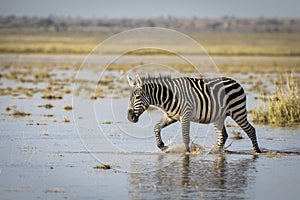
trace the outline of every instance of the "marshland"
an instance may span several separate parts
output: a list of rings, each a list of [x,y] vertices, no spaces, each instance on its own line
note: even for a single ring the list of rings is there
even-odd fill
[[[62,24],[66,19],[53,18],[49,25],[0,28],[0,111],[1,115],[0,132],[1,141],[0,190],[2,199],[46,199],[50,198],[81,199],[160,199],[168,197],[174,199],[294,199],[298,198],[300,151],[300,95],[299,91],[300,77],[300,21],[286,19],[280,20],[256,19],[242,20],[225,18],[214,21],[207,20],[206,32],[192,29],[177,29],[201,45],[199,53],[199,47],[192,48],[182,43],[165,44],[165,49],[153,48],[162,44],[151,43],[146,49],[137,39],[133,42],[124,36],[125,42],[106,44],[120,32],[135,27],[128,22],[124,27],[113,23],[109,29],[107,25],[94,26],[94,21],[85,26],[70,25],[68,29],[57,31],[55,24]],[[126,79],[126,75],[134,76],[137,72],[142,75],[198,76],[226,76],[237,80],[245,89],[247,96],[248,117],[256,129],[259,144],[263,154],[253,154],[249,138],[230,118],[226,119],[226,127],[229,135],[224,153],[218,154],[209,153],[217,141],[217,136],[212,125],[192,124],[191,128],[192,152],[188,155],[183,153],[180,125],[177,123],[163,130],[162,137],[170,147],[168,153],[162,152],[156,147],[153,126],[162,116],[162,111],[152,108],[143,114],[138,124],[132,124],[127,119],[127,111],[130,89]],[[177,28],[173,20],[169,28]],[[230,29],[224,28],[223,24],[231,24]],[[160,19],[152,19],[153,23],[158,23]],[[187,21],[177,19],[179,24]],[[198,19],[199,27],[204,22]]]

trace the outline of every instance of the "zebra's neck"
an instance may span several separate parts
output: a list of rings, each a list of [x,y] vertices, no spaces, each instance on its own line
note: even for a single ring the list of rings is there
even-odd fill
[[[152,105],[157,106],[165,110],[168,110],[168,107],[170,107],[172,100],[173,102],[174,95],[172,89],[172,85],[168,85],[161,83],[148,83],[144,85],[146,91],[147,91],[149,99],[149,104]]]

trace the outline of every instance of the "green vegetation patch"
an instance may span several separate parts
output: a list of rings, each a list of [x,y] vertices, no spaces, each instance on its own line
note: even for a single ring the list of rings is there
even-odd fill
[[[252,113],[253,117],[253,121],[256,123],[274,125],[279,126],[283,126],[292,125],[300,123],[300,95],[298,86],[294,79],[292,75],[284,78],[281,76],[279,81],[276,83],[276,87],[275,91],[270,98],[266,98],[266,104],[258,107],[259,108],[254,109]]]

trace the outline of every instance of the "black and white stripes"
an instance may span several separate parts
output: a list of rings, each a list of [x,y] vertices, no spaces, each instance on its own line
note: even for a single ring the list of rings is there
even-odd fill
[[[140,115],[151,105],[159,107],[165,112],[165,116],[155,125],[154,130],[156,136],[157,146],[163,150],[167,148],[161,139],[161,129],[177,121],[181,121],[183,139],[187,151],[189,151],[189,145],[190,141],[189,136],[190,122],[205,123],[214,123],[215,129],[218,136],[218,147],[221,151],[228,136],[224,124],[225,117],[230,116],[247,134],[252,142],[255,152],[260,152],[257,142],[255,128],[247,121],[246,96],[242,87],[235,81],[229,78],[199,79],[184,77],[180,78],[160,77],[157,78],[153,77],[141,78],[137,75],[134,81],[128,77],[128,81],[132,88],[128,113],[128,119],[132,122],[137,122]]]

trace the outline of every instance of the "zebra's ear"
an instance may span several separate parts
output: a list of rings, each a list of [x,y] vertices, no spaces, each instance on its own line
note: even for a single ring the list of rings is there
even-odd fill
[[[136,74],[136,83],[137,87],[142,87],[142,81],[139,75],[140,74]]]
[[[130,87],[133,88],[134,86],[134,82],[132,78],[131,80],[131,78],[128,74],[127,76],[127,80]]]

